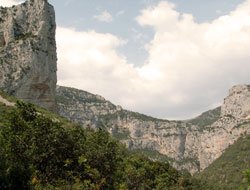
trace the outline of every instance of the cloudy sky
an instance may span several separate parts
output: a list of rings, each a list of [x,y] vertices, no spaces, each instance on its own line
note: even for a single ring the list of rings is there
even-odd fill
[[[193,117],[204,111],[214,108],[223,103],[223,99],[227,96],[229,88],[238,84],[250,84],[250,0],[135,0],[48,0],[56,9],[57,29],[58,73],[58,84],[82,89],[102,96],[116,104],[120,105],[124,108],[160,118],[177,119],[184,119]],[[20,1],[16,0],[0,0],[0,5],[9,6]]]

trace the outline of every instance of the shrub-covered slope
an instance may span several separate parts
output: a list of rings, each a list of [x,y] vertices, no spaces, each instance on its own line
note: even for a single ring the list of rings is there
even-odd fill
[[[67,118],[72,121],[80,123],[85,126],[89,126],[95,128],[100,126],[125,144],[131,150],[141,150],[153,159],[167,160],[176,168],[180,170],[187,170],[193,174],[202,171],[221,155],[226,148],[236,140],[244,133],[250,133],[250,89],[246,84],[232,87],[229,92],[229,96],[225,98],[224,102],[221,107],[205,112],[201,115],[193,119],[184,121],[172,121],[159,119],[122,109],[121,107],[115,105],[101,97],[81,90],[60,86],[57,87],[57,97],[59,114]],[[158,152],[160,156],[152,156],[152,152]]]
[[[187,122],[191,123],[191,124],[199,126],[200,129],[198,130],[203,130],[205,126],[211,125],[219,119],[221,114],[221,107],[217,107],[217,108],[207,111],[198,116],[197,117],[190,120],[187,120]]]
[[[237,190],[244,182],[244,178],[243,171],[246,169],[250,169],[250,135],[245,135],[247,136],[242,137],[236,142],[228,148],[226,150],[222,156],[220,157],[207,168],[197,176],[198,179],[207,180],[209,183],[222,185],[223,189],[230,190]],[[246,189],[246,186],[242,185],[244,188],[242,189]]]
[[[94,190],[162,190],[181,189],[185,190],[212,189],[199,181],[191,179],[190,175],[183,175],[167,163],[155,162],[141,155],[129,151],[119,142],[100,129],[96,131],[87,130],[77,125],[66,122],[53,114],[48,112],[41,111],[32,105],[21,102],[17,102],[15,106],[4,106],[1,103],[1,116],[4,116],[5,120],[1,120],[0,137],[0,189],[36,189],[71,189]],[[5,98],[11,98],[4,94]]]

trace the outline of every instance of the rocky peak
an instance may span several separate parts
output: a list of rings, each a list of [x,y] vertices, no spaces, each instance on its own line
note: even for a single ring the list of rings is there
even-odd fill
[[[27,1],[19,5],[8,8],[4,7],[0,7],[0,89],[1,89],[27,102],[30,102],[50,110],[52,111],[56,111],[55,97],[56,80],[56,72],[57,68],[56,63],[57,59],[56,52],[55,31],[56,27],[55,20],[55,15],[53,7],[45,0],[27,0]]]
[[[224,104],[222,105],[221,112],[221,117],[230,116],[240,119],[249,119],[250,117],[250,87],[247,85],[238,85],[236,86],[235,86],[229,90],[229,95],[228,97],[224,99]]]

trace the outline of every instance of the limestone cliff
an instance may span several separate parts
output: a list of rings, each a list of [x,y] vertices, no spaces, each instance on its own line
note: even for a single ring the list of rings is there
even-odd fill
[[[55,20],[55,15],[53,7],[45,0],[28,0],[24,3],[10,8],[0,7],[0,89],[1,89],[27,102],[30,102],[55,112],[56,111],[55,96],[56,80],[57,82],[56,73],[57,68],[56,63],[57,59],[56,52],[55,31],[56,27]]]
[[[56,91],[57,108],[58,114],[64,117],[69,119],[74,122],[82,124],[83,126],[87,126],[92,128],[96,128],[98,126],[103,126],[100,115],[105,115],[112,114],[122,109],[121,108],[120,106],[116,106],[102,97],[101,96],[92,94],[85,91],[79,90],[72,88],[57,86]]]
[[[250,133],[250,88],[246,85],[234,86],[230,91],[230,95],[225,100],[222,106],[213,110],[204,113],[200,116],[191,120],[183,121],[172,121],[157,119],[137,113],[124,110],[119,106],[114,105],[100,96],[91,94],[87,92],[65,87],[57,87],[57,97],[59,114],[85,126],[98,127],[102,127],[111,133],[115,137],[124,142],[129,149],[136,150],[142,150],[146,153],[153,159],[161,159],[169,161],[172,165],[179,169],[185,170],[186,169],[193,174],[203,170],[212,163],[215,159],[219,157],[228,146],[232,144],[242,135]]]

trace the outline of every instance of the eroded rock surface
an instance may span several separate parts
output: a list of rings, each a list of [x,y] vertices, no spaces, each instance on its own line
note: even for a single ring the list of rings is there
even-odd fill
[[[250,119],[249,115],[250,97],[250,90],[248,85],[240,85],[232,88],[229,95],[225,100],[221,107],[209,111],[196,118],[185,121],[172,121],[157,119],[137,113],[124,110],[119,106],[116,106],[98,95],[94,95],[87,92],[75,89],[63,87],[57,87],[57,93],[59,114],[75,122],[79,122],[84,126],[97,127],[101,127],[105,129],[125,144],[129,149],[136,150],[142,150],[148,154],[152,159],[161,160],[164,155],[164,160],[169,161],[172,165],[178,169],[190,171],[193,174],[202,171],[221,155],[228,146],[232,144],[242,135],[250,133]]]
[[[56,73],[57,68],[56,64],[57,58],[56,52],[55,31],[56,27],[55,20],[55,15],[53,7],[45,0],[27,0],[25,3],[8,8],[0,7],[0,89],[1,89],[27,102],[33,103],[40,106],[55,112],[56,110],[55,96],[56,80],[57,82]]]

